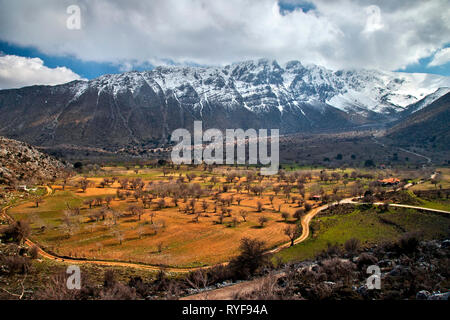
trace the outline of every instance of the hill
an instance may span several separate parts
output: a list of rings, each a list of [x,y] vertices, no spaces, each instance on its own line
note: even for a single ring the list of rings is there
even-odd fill
[[[47,179],[47,180],[58,176],[67,166],[58,160],[37,150],[37,149],[25,143],[20,142],[2,137],[0,137],[0,184],[6,184],[8,185],[31,180]]]
[[[440,149],[444,151],[450,150],[450,92],[443,96],[428,106],[406,117],[387,132],[387,137],[402,145],[407,146],[426,147],[430,145],[435,149]]]

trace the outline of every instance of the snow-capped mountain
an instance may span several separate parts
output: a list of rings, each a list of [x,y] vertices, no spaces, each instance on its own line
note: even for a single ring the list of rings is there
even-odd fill
[[[443,87],[445,88],[440,88],[434,92],[428,95],[421,100],[415,103],[408,106],[402,113],[402,117],[404,117],[417,112],[427,107],[445,95],[450,92],[450,88],[448,87]]]
[[[173,130],[180,127],[191,129],[194,120],[203,120],[204,127],[231,128],[280,128],[282,133],[333,130],[352,127],[367,123],[394,120],[410,105],[421,101],[420,109],[438,98],[440,93],[449,89],[438,89],[450,86],[450,78],[435,75],[398,73],[367,70],[344,70],[334,71],[315,65],[303,65],[295,60],[282,65],[272,60],[263,59],[238,63],[222,67],[158,67],[150,71],[105,75],[90,81],[77,81],[53,87],[37,86],[13,90],[0,90],[0,134],[20,139],[39,145],[72,144],[87,146],[117,147],[129,144],[143,144],[158,140],[167,140]]]

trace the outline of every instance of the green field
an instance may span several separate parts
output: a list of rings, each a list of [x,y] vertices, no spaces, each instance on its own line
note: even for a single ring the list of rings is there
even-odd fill
[[[419,232],[426,239],[448,237],[450,233],[450,217],[432,213],[423,213],[413,209],[395,208],[391,208],[388,212],[380,213],[378,209],[373,208],[367,209],[362,205],[351,213],[326,216],[317,216],[311,226],[313,230],[313,235],[306,241],[280,252],[275,256],[275,260],[280,258],[282,262],[295,261],[299,261],[313,258],[322,251],[327,248],[327,244],[337,244],[341,245],[351,238],[356,238],[360,240],[363,245],[367,245],[387,241],[397,240],[403,234],[407,232]]]

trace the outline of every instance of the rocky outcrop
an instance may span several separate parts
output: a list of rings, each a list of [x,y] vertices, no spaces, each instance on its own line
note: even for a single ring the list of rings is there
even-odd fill
[[[0,137],[0,184],[4,184],[8,185],[33,180],[45,179],[47,180],[59,176],[64,169],[68,167],[67,165],[50,156],[39,151],[35,148],[27,144],[2,137]]]

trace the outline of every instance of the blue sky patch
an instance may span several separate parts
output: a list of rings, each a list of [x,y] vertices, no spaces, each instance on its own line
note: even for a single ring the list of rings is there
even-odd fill
[[[120,66],[114,65],[110,63],[86,62],[72,57],[65,57],[51,56],[44,54],[38,50],[31,47],[21,47],[13,45],[0,41],[0,52],[9,55],[14,55],[31,58],[35,58],[38,57],[44,61],[44,65],[50,68],[62,67],[66,67],[84,78],[91,79],[98,77],[105,74],[120,73]]]
[[[429,63],[433,60],[434,54],[429,57],[424,58],[419,60],[419,63],[411,65],[408,65],[405,69],[401,70],[396,70],[396,71],[412,73],[428,73],[442,75],[446,76],[450,76],[450,62],[447,63],[439,66],[428,66]],[[450,47],[450,43],[443,47],[446,48]]]
[[[297,1],[287,0],[289,1],[283,0],[285,1],[281,0],[279,1],[280,13],[283,15],[288,14],[286,13],[292,12],[298,9],[300,9],[305,13],[316,8],[314,4],[304,1]]]

